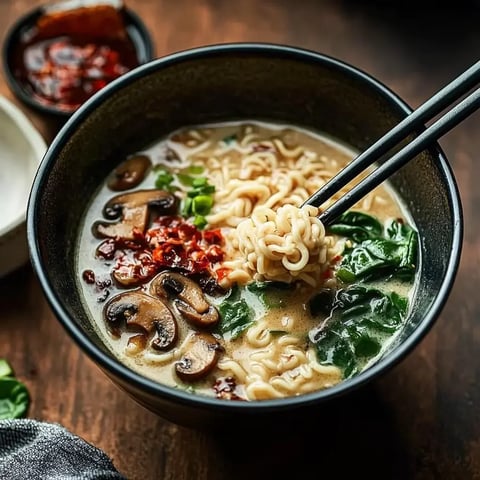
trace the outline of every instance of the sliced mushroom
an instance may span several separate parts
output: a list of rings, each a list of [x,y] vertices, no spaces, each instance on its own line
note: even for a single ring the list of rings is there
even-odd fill
[[[172,302],[182,316],[188,321],[199,327],[209,327],[214,325],[218,322],[219,318],[218,312],[215,307],[211,305],[207,302],[200,286],[192,280],[179,273],[167,271],[161,273],[154,278],[150,287],[150,293],[158,297],[173,300]]]
[[[194,325],[200,327],[209,327],[215,325],[219,320],[219,315],[217,310],[214,306],[210,305],[207,311],[199,314],[197,310],[187,303],[179,299],[174,299],[173,303],[176,308],[183,317],[188,321]]]
[[[107,183],[108,187],[112,190],[117,191],[121,191],[136,187],[144,178],[152,163],[149,157],[145,155],[134,155],[123,162],[113,171]]]
[[[118,195],[109,200],[106,204],[103,211],[105,217],[111,220],[120,219],[115,223],[111,223],[99,221],[94,223],[92,230],[94,235],[99,238],[118,238],[126,240],[133,240],[136,232],[144,233],[149,217],[149,208],[155,208],[160,215],[170,215],[176,213],[178,201],[177,197],[168,192],[161,190],[153,189],[151,190],[139,190],[132,192]]]
[[[154,349],[165,350],[171,348],[176,342],[178,335],[178,330],[177,323],[170,309],[159,299],[150,296],[137,290],[122,293],[115,296],[105,305],[104,312],[104,318],[108,328],[116,336],[120,335],[122,325],[125,324],[127,329],[137,331],[146,338],[154,335],[151,345]],[[133,341],[139,345],[140,338]]]
[[[220,354],[223,349],[214,336],[204,332],[194,332],[188,339],[185,345],[185,352],[180,360],[175,363],[175,371],[180,378],[185,381],[196,381],[206,376],[217,364]]]

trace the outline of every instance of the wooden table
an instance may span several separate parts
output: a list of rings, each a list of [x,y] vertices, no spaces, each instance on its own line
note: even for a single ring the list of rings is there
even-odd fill
[[[349,398],[323,421],[298,432],[287,431],[270,439],[264,432],[218,437],[176,426],[143,409],[109,382],[103,373],[80,351],[53,316],[29,265],[0,281],[1,306],[0,356],[9,360],[32,394],[30,417],[59,423],[104,450],[113,460],[116,467],[130,479],[193,480],[295,478],[323,478],[330,473],[339,479],[349,474],[365,478],[467,479],[480,478],[480,256],[478,237],[480,233],[480,117],[475,114],[440,141],[453,166],[463,199],[465,219],[465,237],[462,261],[456,282],[444,311],[427,337],[405,361],[377,382]],[[127,4],[141,16],[154,36],[158,56],[194,46],[231,41],[264,41],[285,43],[317,50],[356,65],[388,85],[414,107],[475,61],[480,51],[479,4],[456,1],[449,10],[432,9],[430,15],[419,12],[415,2],[327,0],[323,1],[249,0],[233,2],[214,0],[130,0]],[[2,40],[9,25],[37,1],[1,0],[0,5],[0,29]],[[17,102],[1,77],[0,93],[15,101],[25,111],[49,143],[58,127]]]

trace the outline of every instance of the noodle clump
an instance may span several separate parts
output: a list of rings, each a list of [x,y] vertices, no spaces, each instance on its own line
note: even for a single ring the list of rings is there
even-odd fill
[[[301,280],[314,287],[318,286],[321,282],[323,273],[328,264],[328,248],[331,244],[331,238],[325,236],[325,229],[318,217],[318,208],[311,206],[306,206],[299,208],[292,205],[283,205],[276,210],[263,206],[256,207],[250,218],[243,221],[237,226],[233,234],[236,238],[241,256],[246,261],[244,268],[256,282],[269,280],[290,283],[297,280]]]

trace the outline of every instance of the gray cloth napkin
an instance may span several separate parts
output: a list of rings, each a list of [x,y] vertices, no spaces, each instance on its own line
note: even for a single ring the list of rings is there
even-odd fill
[[[9,480],[126,480],[115,468],[111,461],[104,452],[71,433],[63,427],[57,424],[42,422],[30,419],[21,419],[17,420],[0,420],[0,480]]]

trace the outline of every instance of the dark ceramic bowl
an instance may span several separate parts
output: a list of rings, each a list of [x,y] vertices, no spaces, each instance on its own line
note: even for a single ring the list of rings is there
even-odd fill
[[[460,256],[462,237],[461,205],[455,181],[445,156],[437,145],[421,155],[392,177],[391,181],[408,208],[419,230],[422,258],[419,283],[412,311],[405,328],[386,354],[372,367],[355,377],[329,389],[291,398],[256,402],[230,402],[195,395],[161,385],[138,374],[121,364],[105,347],[90,323],[79,293],[75,260],[79,223],[94,192],[120,159],[176,129],[186,125],[235,119],[269,119],[298,125],[324,132],[363,150],[408,114],[410,110],[406,104],[379,82],[353,67],[316,53],[283,46],[256,44],[234,44],[200,48],[171,55],[140,67],[115,81],[93,97],[74,114],[60,132],[46,154],[34,183],[28,210],[28,237],[32,262],[52,309],[68,333],[77,343],[115,383],[147,408],[176,423],[199,427],[238,424],[251,426],[260,420],[295,419],[322,410],[323,406],[373,380],[399,362],[414,348],[436,320],[446,300],[454,280]]]
[[[3,44],[2,55],[3,70],[4,70],[7,83],[14,94],[27,105],[41,113],[60,118],[65,120],[72,115],[72,112],[63,110],[52,106],[41,103],[32,95],[31,89],[17,78],[15,71],[13,57],[15,49],[24,34],[34,26],[40,16],[44,14],[44,7],[38,7],[19,18],[10,28],[7,33]],[[140,65],[154,59],[154,48],[151,36],[141,18],[134,12],[131,9],[125,8],[121,11],[128,36],[132,43]]]

